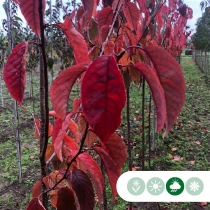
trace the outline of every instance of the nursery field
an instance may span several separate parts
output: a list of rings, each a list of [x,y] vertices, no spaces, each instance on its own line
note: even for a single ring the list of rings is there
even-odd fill
[[[156,135],[156,148],[152,151],[152,155],[149,162],[145,159],[145,170],[164,171],[172,170],[185,171],[183,170],[195,171],[210,170],[210,83],[197,67],[191,57],[183,56],[181,59],[181,63],[185,76],[187,86],[186,101],[179,118],[168,135],[162,140],[162,134]],[[20,132],[22,168],[23,177],[21,185],[18,181],[18,177],[16,144],[14,134],[14,127],[13,100],[9,95],[3,84],[3,90],[4,106],[0,105],[0,210],[24,210],[31,199],[31,189],[33,185],[40,177],[39,150],[39,142],[34,136],[34,120],[31,113],[32,111],[37,119],[39,116],[39,79],[37,71],[33,73],[33,94],[29,94],[29,87],[27,87],[23,103],[26,108],[25,111],[19,108]],[[132,166],[134,170],[141,170],[141,111],[141,107],[134,106],[136,102],[141,101],[141,87],[132,85],[130,92],[130,111],[131,133],[131,142],[133,162]],[[133,203],[133,209],[146,210],[146,209],[177,210],[203,210],[201,209],[210,210],[210,204],[203,201],[203,203]],[[111,194],[111,189],[108,185],[106,189],[108,210],[124,210],[128,209],[128,203],[119,198],[117,203],[112,203]],[[122,124],[118,132],[127,139],[125,133],[126,127],[126,119],[124,116]],[[75,87],[73,94],[78,95],[79,93],[77,87]],[[128,170],[127,162],[123,169],[124,172]],[[100,209],[97,204],[95,209]],[[58,73],[59,66],[56,67]]]

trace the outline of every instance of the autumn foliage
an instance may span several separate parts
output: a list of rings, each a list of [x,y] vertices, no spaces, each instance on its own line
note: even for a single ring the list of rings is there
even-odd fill
[[[142,77],[146,80],[151,90],[151,94],[154,101],[156,114],[156,132],[164,131],[163,137],[167,135],[180,113],[185,100],[185,80],[179,64],[175,59],[181,52],[190,33],[186,29],[187,20],[192,17],[192,10],[178,0],[158,1],[152,1],[138,0],[134,1],[114,0],[82,0],[82,5],[70,14],[66,14],[65,20],[60,23],[55,23],[53,27],[59,27],[64,33],[68,44],[73,48],[74,60],[73,64],[59,74],[50,87],[50,99],[54,110],[48,114],[56,119],[54,125],[49,124],[48,137],[52,136],[52,143],[49,143],[46,152],[46,161],[51,160],[55,170],[47,176],[36,182],[32,191],[33,198],[29,204],[28,210],[39,209],[45,209],[41,202],[41,193],[48,193],[53,206],[59,210],[72,209],[79,209],[92,210],[96,202],[101,203],[103,199],[104,179],[97,160],[101,160],[108,176],[113,195],[113,201],[117,197],[116,183],[127,157],[127,150],[125,142],[116,132],[121,123],[121,114],[126,102],[126,89],[123,77],[124,72],[129,73],[129,79],[134,82],[138,82]],[[25,85],[27,46],[35,43],[23,42],[15,46],[5,65],[4,78],[8,90],[12,96],[22,107]],[[18,4],[23,15],[35,34],[40,38],[40,26],[37,0],[13,0]],[[71,95],[71,91],[75,83],[81,84],[81,97],[73,100],[72,108],[68,106]],[[39,140],[40,128],[40,122],[36,120],[35,135]],[[42,192],[42,183],[44,183],[46,190]],[[45,8],[45,1],[43,0],[43,8]],[[57,167],[58,163],[63,167]]]

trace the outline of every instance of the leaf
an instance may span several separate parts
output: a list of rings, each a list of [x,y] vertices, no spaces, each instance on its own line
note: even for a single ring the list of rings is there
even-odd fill
[[[22,0],[17,0],[16,3],[19,4],[19,5],[21,12],[29,25],[35,34],[40,38],[40,27],[39,10],[39,1],[37,0],[26,0],[28,1]],[[46,5],[46,0],[42,0],[42,13],[44,19],[44,13]]]
[[[114,0],[103,0],[103,3],[104,7],[110,6],[111,7]]]
[[[166,130],[162,137],[164,137],[167,135],[174,122],[175,122],[180,113],[185,100],[185,95],[186,89],[184,76],[179,64],[178,63],[168,52],[160,47],[154,46],[146,46],[144,49],[147,54],[150,58],[153,63],[155,69],[159,78],[159,79],[164,91],[166,103],[167,116],[166,125]]]
[[[76,80],[86,69],[83,65],[74,65],[65,70],[61,72],[53,82],[50,88],[50,96],[52,103],[52,105],[57,115],[62,119],[64,119],[66,115],[67,105],[68,107],[68,101],[70,97],[70,93],[73,86]]]
[[[169,153],[168,152],[168,157],[171,159],[175,158]]]
[[[137,30],[137,26],[140,16],[140,12],[135,3],[130,2],[126,2],[123,6],[122,8],[125,16],[128,22],[128,27],[132,30]]]
[[[72,25],[71,21],[67,15],[64,22],[65,23],[57,23],[56,25],[62,29],[66,36],[68,43],[72,46],[75,59],[77,64],[89,64],[88,49],[87,45],[82,34],[78,32],[75,28],[72,27]]]
[[[21,105],[22,105],[22,101],[24,96],[24,92],[26,84],[26,56],[28,49],[28,42],[21,42],[21,43],[17,45],[13,48],[12,52],[8,58],[8,59],[5,65],[3,73],[4,77],[5,84],[9,92],[14,99]]]
[[[191,166],[192,165],[195,165],[195,161],[190,161]]]
[[[71,134],[75,137],[76,142],[80,142],[80,136],[78,131],[78,127],[74,120],[71,119],[68,126],[70,133]]]
[[[166,121],[166,103],[164,95],[164,91],[161,84],[155,71],[149,67],[146,63],[141,62],[137,62],[134,67],[136,67],[140,72],[146,80],[150,87],[152,94],[153,99],[155,104],[156,116],[156,130],[159,131],[162,129],[163,129],[165,121]]]
[[[56,119],[53,132],[52,145],[53,143],[54,150],[57,156],[61,162],[63,161],[62,152],[63,139],[64,139],[66,132],[67,129],[71,118],[73,114],[71,113],[67,115],[64,121],[63,122],[60,118]]]
[[[201,206],[205,206],[209,203],[205,202],[201,202],[200,204]]]
[[[99,138],[92,130],[88,130],[86,137],[85,142],[86,143],[88,148],[90,148],[95,141],[99,140]],[[81,134],[81,138],[84,135],[87,123],[87,121],[84,116],[80,115],[82,116],[79,116],[78,121],[79,130]]]
[[[119,169],[118,169],[117,165],[114,161],[104,149],[99,146],[94,146],[94,150],[98,153],[105,167],[107,175],[108,175],[109,180],[112,190],[113,200],[115,200],[116,195],[117,197],[117,192],[116,187],[117,181],[121,174]]]
[[[32,198],[36,198],[40,196],[42,191],[42,185],[41,180],[38,180],[34,185],[32,189]],[[45,177],[44,176],[43,181],[48,189],[48,177]]]
[[[36,119],[35,119],[35,124],[34,128],[35,132],[34,130],[34,135],[39,141],[40,137],[40,120]],[[48,137],[52,136],[53,128],[51,123],[49,123],[48,130]]]
[[[63,178],[63,176],[60,172],[56,171],[51,173],[50,174],[48,178],[48,182],[49,188],[52,188],[57,182]],[[49,193],[49,195],[52,195],[57,194],[59,189],[67,187],[70,188],[70,186],[68,180],[65,179],[61,181],[62,182],[58,184],[55,190],[51,190]]]
[[[82,82],[81,91],[81,98],[84,112],[85,116],[89,123],[94,129],[95,133],[104,141],[119,127],[121,120],[121,112],[125,104],[126,99],[125,94],[125,88],[122,75],[121,75],[116,62],[113,56],[101,56],[93,61],[87,70]]]
[[[46,160],[47,160],[53,155],[54,151],[53,145],[52,144],[48,144],[47,147],[47,149],[45,155]]]
[[[175,147],[170,150],[173,151],[173,152],[179,150]]]
[[[71,183],[73,189],[76,195],[77,199],[75,199],[76,203],[79,205],[81,210],[83,209],[88,210],[93,210],[94,208],[94,192],[91,181],[90,180],[88,176],[82,171],[78,169],[74,169],[70,174],[70,175],[67,180]]]
[[[108,41],[106,44],[104,41],[103,45],[104,49],[104,55],[112,55],[114,53],[115,43],[112,41]]]
[[[109,32],[109,26],[105,25],[101,27],[100,32],[100,36],[101,42],[105,42]]]
[[[38,198],[35,198],[31,200],[27,208],[27,210],[45,210],[44,206],[42,204]]]
[[[79,98],[74,98],[73,102],[73,106],[72,107],[74,113],[75,111],[75,113],[79,111],[80,106],[81,102],[81,99]]]
[[[174,156],[172,161],[179,161],[179,162],[183,160],[183,158],[179,156]]]
[[[201,145],[201,142],[199,141],[194,142],[198,145]]]
[[[101,28],[101,27],[106,25],[107,26],[112,25],[113,19],[114,14],[112,8],[108,6],[109,7],[104,8],[100,11],[99,11],[97,15],[98,25],[99,31]]]
[[[123,139],[116,133],[113,133],[107,140],[106,142],[102,143],[102,147],[114,161],[116,163],[118,170],[119,168],[120,172],[126,160],[128,155],[127,152],[127,148],[125,144]]]
[[[58,192],[57,206],[57,210],[77,210],[74,197],[74,194],[72,190],[68,188],[61,188]]]
[[[92,20],[92,16],[96,5],[95,4],[95,0],[82,0],[82,3],[84,8],[85,14],[85,18],[86,16],[85,22],[87,22],[87,23],[91,21]]]
[[[78,157],[79,160],[81,161],[88,171],[90,175],[96,191],[100,204],[101,203],[103,199],[104,180],[102,173],[98,165],[94,159],[89,155],[86,153],[81,153]],[[74,156],[76,155],[78,151],[73,151],[72,154]]]

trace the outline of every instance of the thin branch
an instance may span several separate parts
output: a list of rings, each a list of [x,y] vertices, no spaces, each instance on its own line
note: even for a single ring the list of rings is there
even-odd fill
[[[31,111],[31,115],[32,115],[34,121],[34,125],[37,132],[40,138],[40,131],[36,123],[35,116],[34,117],[34,113],[35,112]]]
[[[152,22],[162,7],[166,2],[166,0],[165,0],[158,9],[151,17],[149,22],[145,28],[142,34],[142,35],[139,40],[138,43],[140,43],[140,42],[143,37],[149,26]]]
[[[109,32],[107,36],[103,46],[101,52],[99,56],[103,55],[104,50],[106,45],[107,45],[109,38],[111,34],[116,20],[118,16],[120,10],[122,6],[122,2],[119,7],[119,4],[120,0],[119,0],[116,8],[118,10],[116,10],[112,25],[111,26],[109,30]]]
[[[145,79],[143,79],[142,86],[142,171],[146,170],[145,169],[145,117],[144,113],[145,101]]]
[[[89,124],[87,123],[86,127],[85,132],[82,138],[80,147],[77,153],[71,160],[68,164],[67,162],[67,167],[65,173],[61,179],[57,182],[56,183],[53,187],[49,189],[44,191],[43,193],[47,193],[52,190],[53,190],[65,179],[69,176],[68,171],[69,173],[69,169],[71,165],[76,159],[79,155],[80,154],[82,153],[82,149],[87,135]]]

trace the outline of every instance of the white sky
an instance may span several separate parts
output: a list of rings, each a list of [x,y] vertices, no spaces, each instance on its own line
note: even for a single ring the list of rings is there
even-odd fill
[[[197,19],[198,18],[202,16],[202,13],[200,8],[200,4],[201,0],[184,0],[184,4],[185,3],[190,7],[193,9],[193,19],[188,22],[188,25],[192,26],[190,27],[194,29],[196,28],[195,24]],[[2,4],[4,1],[5,0],[0,0],[0,28],[2,28],[2,20],[6,18],[6,15],[4,10],[2,6]],[[20,12],[19,11],[20,18],[24,19],[21,16]],[[66,0],[62,1],[65,2],[65,1]]]

